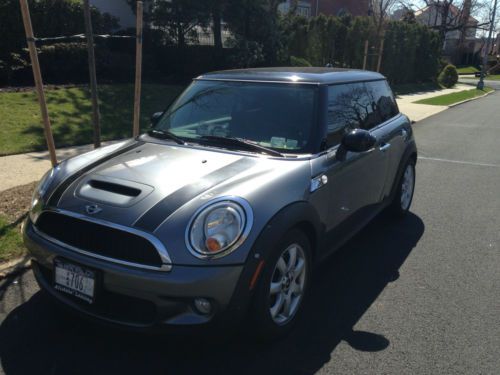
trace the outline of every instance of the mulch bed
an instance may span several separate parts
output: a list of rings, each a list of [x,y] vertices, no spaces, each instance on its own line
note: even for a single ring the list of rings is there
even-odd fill
[[[5,216],[9,222],[14,222],[25,216],[29,209],[33,192],[38,182],[33,182],[28,184],[16,187],[0,192],[0,215]]]

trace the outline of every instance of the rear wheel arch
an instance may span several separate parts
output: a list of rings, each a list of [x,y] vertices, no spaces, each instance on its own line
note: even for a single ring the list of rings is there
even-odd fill
[[[394,181],[393,179],[390,195],[391,202],[394,197],[397,191],[398,185],[399,180],[400,180],[406,165],[410,159],[416,166],[417,158],[417,150],[415,144],[412,142],[407,148],[404,153],[399,163],[397,172],[396,173]]]

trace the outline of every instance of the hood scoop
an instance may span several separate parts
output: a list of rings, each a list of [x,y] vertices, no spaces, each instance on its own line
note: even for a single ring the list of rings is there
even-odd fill
[[[153,192],[154,188],[148,185],[142,184],[136,182],[98,175],[91,175],[81,181],[76,191],[77,197],[94,202],[120,207],[129,207],[137,203]]]
[[[115,183],[101,180],[92,179],[87,184],[94,189],[105,191],[113,193],[120,195],[132,197],[136,197],[140,195],[141,191],[140,189],[133,187]]]

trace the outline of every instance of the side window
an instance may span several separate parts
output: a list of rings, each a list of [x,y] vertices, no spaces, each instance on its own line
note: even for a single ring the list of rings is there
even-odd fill
[[[391,90],[385,80],[380,80],[382,81],[367,82],[366,87],[369,100],[372,104],[371,106],[372,112],[371,112],[365,128],[369,129],[380,124],[381,123],[386,121],[398,114],[399,112],[395,99]]]
[[[328,90],[327,119],[327,142],[329,147],[339,144],[344,134],[356,128],[364,128],[366,122],[369,115],[371,104],[368,97],[364,83],[355,83],[351,84],[342,84],[330,86]]]

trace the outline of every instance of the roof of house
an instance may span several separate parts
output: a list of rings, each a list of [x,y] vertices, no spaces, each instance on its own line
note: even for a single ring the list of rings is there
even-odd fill
[[[429,5],[415,11],[415,16],[417,17],[423,14],[429,9],[433,6],[434,6],[438,5],[436,3]],[[459,17],[461,13],[461,10],[457,7],[455,5],[451,4],[450,6],[450,10],[451,14],[455,17]],[[475,18],[471,16],[469,16],[469,18],[468,22],[471,23],[478,23],[479,21]]]
[[[384,79],[385,77],[379,73],[361,70],[333,68],[305,67],[274,67],[270,68],[259,68],[218,71],[204,74],[195,79],[201,80],[245,81],[264,82],[303,83],[312,84],[323,84],[342,83],[359,81],[376,80]]]

